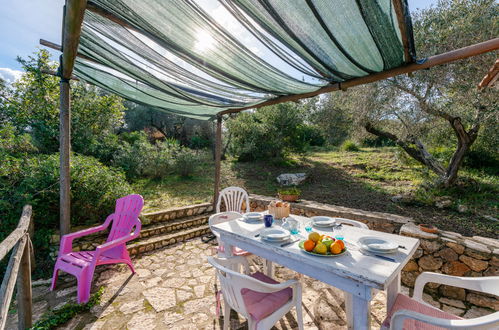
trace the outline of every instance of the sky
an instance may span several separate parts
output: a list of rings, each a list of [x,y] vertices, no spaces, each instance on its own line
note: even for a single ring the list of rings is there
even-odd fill
[[[45,39],[60,44],[61,36],[62,8],[64,4],[64,0],[0,0],[0,76],[10,84],[22,74],[21,67],[16,60],[17,55],[25,58],[35,52],[39,46],[39,39]],[[437,2],[437,0],[408,0],[410,10],[426,8]],[[58,51],[51,51],[55,61],[59,55]]]

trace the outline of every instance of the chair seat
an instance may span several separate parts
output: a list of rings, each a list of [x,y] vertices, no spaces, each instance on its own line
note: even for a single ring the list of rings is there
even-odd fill
[[[58,261],[62,264],[64,268],[60,268],[65,271],[74,275],[79,274],[82,270],[90,265],[94,258],[95,251],[80,251],[78,252],[71,252],[60,256]],[[114,259],[101,254],[97,263],[98,264],[103,264],[111,261]]]
[[[459,320],[463,318],[461,318],[425,304],[419,302],[403,294],[398,293],[396,299],[392,308],[387,315],[387,316],[382,325],[382,329],[389,329],[392,315],[399,310],[407,310],[417,312],[425,315],[443,319],[454,319]],[[414,320],[406,320],[404,324],[404,330],[423,330],[421,329],[430,330],[439,330],[444,328],[428,324],[427,323]]]
[[[255,291],[248,289],[242,289],[241,293],[248,312],[255,321],[259,321],[265,318],[286,304],[292,298],[293,292],[291,288],[287,288],[273,293],[264,293]],[[249,275],[260,281],[271,284],[278,284],[278,282],[260,272]]]
[[[232,252],[234,256],[246,256],[251,255],[251,253],[241,249],[237,247],[233,247]],[[224,246],[218,246],[217,251],[220,253],[224,253],[225,249],[224,250]]]

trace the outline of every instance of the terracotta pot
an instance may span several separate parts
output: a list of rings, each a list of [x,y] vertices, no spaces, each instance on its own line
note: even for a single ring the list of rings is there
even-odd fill
[[[291,202],[295,202],[299,199],[299,195],[285,195],[279,194],[279,198],[284,201]]]
[[[430,233],[436,233],[438,232],[438,228],[432,225],[426,224],[420,224],[419,227],[422,231]]]

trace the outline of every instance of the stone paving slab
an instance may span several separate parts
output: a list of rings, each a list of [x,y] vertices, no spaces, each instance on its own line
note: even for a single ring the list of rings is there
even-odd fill
[[[100,266],[100,271],[94,278],[94,292],[100,286],[106,287],[101,302],[89,312],[76,317],[59,329],[83,329],[88,330],[113,329],[220,329],[224,318],[216,316],[216,307],[215,293],[217,289],[214,269],[206,262],[206,256],[212,255],[212,245],[203,243],[199,238],[148,253],[134,259],[136,274],[132,276],[126,265]],[[305,329],[346,329],[345,305],[342,291],[308,277],[302,277],[303,295],[302,303]],[[35,288],[35,309],[38,317],[49,308],[56,308],[67,302],[76,300],[76,288],[74,279],[69,276],[62,276],[61,284],[56,292],[47,291],[49,281],[45,281]],[[460,315],[474,316],[488,314],[489,310],[475,307],[471,310],[466,310],[460,301],[435,300],[429,295],[425,293],[425,300],[435,306]],[[371,305],[372,329],[379,329],[386,314],[386,297],[384,292],[376,291]],[[276,324],[273,329],[297,329],[296,314],[293,310]],[[247,329],[247,321],[232,310],[231,317],[231,329]],[[280,281],[298,277],[296,273],[288,269],[276,266],[276,278]],[[16,328],[14,315],[10,315],[7,330]],[[408,294],[410,289],[403,287],[403,291]]]

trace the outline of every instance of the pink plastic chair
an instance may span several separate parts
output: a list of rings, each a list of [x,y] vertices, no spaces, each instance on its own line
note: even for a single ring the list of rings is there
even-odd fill
[[[115,212],[107,217],[105,221],[102,225],[65,235],[61,238],[59,254],[54,269],[52,281],[51,290],[55,290],[59,269],[73,275],[77,278],[78,286],[78,303],[84,303],[89,300],[91,284],[94,272],[96,266],[104,264],[126,263],[130,268],[132,273],[136,273],[134,269],[126,247],[126,242],[134,239],[139,236],[141,228],[141,223],[138,218],[143,206],[143,198],[139,195],[129,195],[116,200],[116,205]],[[108,237],[106,243],[98,246],[95,251],[86,251],[72,252],[72,243],[74,239],[104,230],[109,227],[112,221],[112,226]]]

